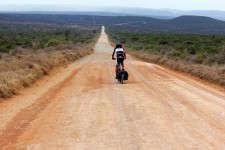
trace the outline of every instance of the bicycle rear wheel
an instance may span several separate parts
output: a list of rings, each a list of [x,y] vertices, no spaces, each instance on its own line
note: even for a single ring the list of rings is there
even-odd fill
[[[124,84],[124,74],[122,74],[121,79],[120,83],[121,81],[121,84]]]

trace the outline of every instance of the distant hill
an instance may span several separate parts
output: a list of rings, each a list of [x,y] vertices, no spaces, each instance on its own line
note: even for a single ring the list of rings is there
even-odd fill
[[[33,6],[31,5],[7,5],[3,7],[5,9],[0,10],[0,12],[6,12],[6,10],[13,12],[16,10],[20,13],[45,14],[72,14],[93,15],[98,15],[102,16],[103,14],[109,16],[135,16],[150,17],[162,19],[171,19],[177,17],[186,15],[193,16],[204,16],[213,18],[225,21],[225,11],[219,10],[187,10],[165,9],[153,9],[149,8],[131,7],[111,7],[107,6],[103,7],[86,7],[78,6],[80,7],[68,5],[67,6],[63,5],[39,5],[37,4]]]
[[[89,15],[62,14],[14,14],[0,14],[0,24],[11,24],[15,23],[26,24],[45,24],[68,25],[85,25],[98,26],[102,25],[109,26],[113,29],[118,30],[123,29],[124,31],[143,32],[168,32],[187,33],[210,34],[225,34],[225,22],[215,19],[209,17],[197,16],[182,16],[172,19],[160,19],[148,17],[128,16],[101,16],[97,15],[93,16]]]
[[[197,16],[182,16],[178,17],[169,21],[168,20],[168,24],[171,24],[169,25],[174,27],[173,28],[172,30],[178,30],[186,32],[200,33],[207,34],[207,33],[212,34],[225,34],[225,22],[220,20],[214,19],[209,17]]]
[[[214,19],[209,17],[195,16],[182,16],[172,19],[158,19],[146,17],[115,17],[111,18],[111,21],[115,23],[111,25],[112,30],[113,29],[118,30],[122,29],[123,31],[148,32],[168,32],[185,33],[206,34],[216,34],[225,35],[225,22],[220,20]],[[113,21],[113,19],[122,21],[119,24],[118,21]]]
[[[163,19],[169,19],[181,16],[187,16],[185,15],[194,16],[204,16],[213,18],[225,21],[225,11],[213,10],[187,10],[187,11],[171,9],[156,9],[142,8],[138,8],[132,7],[134,8],[126,7],[108,7],[104,8],[100,8],[95,10],[109,12],[113,13],[124,14],[131,16],[136,16],[151,17]]]
[[[181,17],[177,17],[171,20],[174,22],[179,23],[191,24],[196,23],[194,24],[199,23],[203,23],[203,24],[211,22],[218,23],[224,23],[224,21],[219,20],[208,17],[200,16],[179,16]]]

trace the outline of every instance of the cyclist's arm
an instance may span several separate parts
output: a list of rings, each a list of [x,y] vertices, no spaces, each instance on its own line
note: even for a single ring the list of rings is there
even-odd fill
[[[126,52],[124,48],[124,59],[126,59]]]
[[[112,55],[112,59],[115,59],[114,54],[115,56],[115,50],[116,50],[115,48]]]

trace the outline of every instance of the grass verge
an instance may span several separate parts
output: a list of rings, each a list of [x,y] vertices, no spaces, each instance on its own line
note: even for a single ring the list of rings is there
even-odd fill
[[[139,51],[130,51],[129,54],[133,55],[133,56],[141,59],[145,61],[157,64],[171,68],[171,69],[183,72],[188,73],[201,79],[209,81],[213,83],[218,84],[224,87],[225,87],[225,66],[216,65],[210,66],[205,66],[207,65],[189,63],[181,60],[174,60],[169,58],[165,56],[156,55],[145,52]]]
[[[93,44],[69,44],[65,45],[59,45],[55,47],[43,49],[36,50],[24,49],[19,48],[14,51],[15,52],[10,54],[6,53],[2,53],[0,56],[0,98],[7,98],[11,97],[16,94],[18,94],[21,89],[28,86],[32,85],[35,81],[43,76],[48,74],[52,69],[56,67],[65,65],[70,63],[76,60],[93,52],[92,48]]]

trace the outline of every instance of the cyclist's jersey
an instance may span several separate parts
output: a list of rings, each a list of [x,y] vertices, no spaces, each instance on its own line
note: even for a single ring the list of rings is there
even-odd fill
[[[117,59],[119,58],[120,59],[124,59],[125,55],[124,53],[124,49],[122,48],[116,48],[115,51]]]

